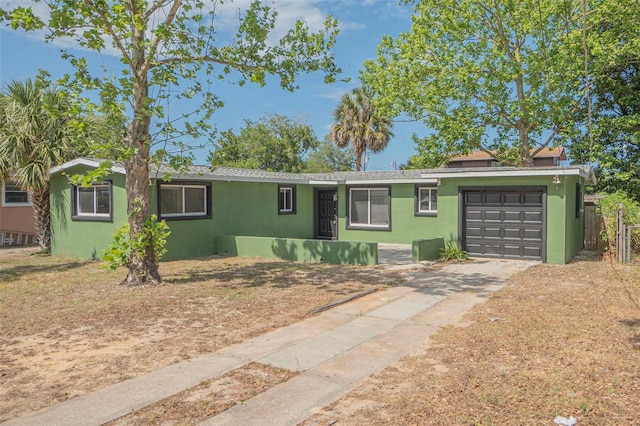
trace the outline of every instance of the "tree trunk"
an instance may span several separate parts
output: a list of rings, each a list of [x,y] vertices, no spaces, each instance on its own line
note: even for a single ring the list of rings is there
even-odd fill
[[[49,187],[48,182],[43,190],[32,193],[33,214],[35,223],[36,233],[36,241],[40,248],[44,252],[49,253],[51,248],[50,218]]]
[[[356,151],[355,154],[355,171],[360,171],[361,169],[361,159],[362,161],[363,152],[361,151]]]
[[[520,167],[533,167],[533,161],[529,144],[528,132],[526,128],[523,126],[518,129],[519,133],[519,147]]]
[[[130,238],[134,239],[143,234],[145,222],[149,216],[149,175],[148,158],[144,158],[139,151],[134,157],[126,161],[125,167],[126,171],[126,185],[130,233]],[[121,284],[126,286],[155,285],[162,283],[158,268],[158,263],[154,248],[150,240],[141,254],[132,249],[128,275]]]
[[[146,60],[144,47],[145,34],[143,29],[135,24],[131,26],[133,46],[131,67],[135,82],[133,86],[132,120],[127,127],[125,142],[126,147],[132,149],[134,153],[125,163],[127,203],[131,239],[144,238],[145,243],[143,251],[132,250],[129,262],[129,271],[127,276],[121,284],[129,286],[156,285],[161,283],[161,279],[158,269],[158,262],[153,243],[145,234],[145,221],[150,217],[149,170],[150,136],[149,132],[151,120],[149,109],[148,82],[147,74],[151,65]],[[127,4],[132,17],[138,16],[137,2],[131,2]]]

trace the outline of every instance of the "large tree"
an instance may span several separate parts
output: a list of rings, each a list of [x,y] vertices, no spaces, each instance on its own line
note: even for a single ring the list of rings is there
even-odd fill
[[[330,138],[337,147],[344,147],[351,144],[355,154],[355,170],[360,172],[363,156],[368,149],[374,152],[380,152],[385,149],[393,135],[392,130],[392,121],[385,115],[376,109],[373,92],[368,87],[357,87],[350,93],[344,94],[333,114],[335,122],[332,126],[330,132]]]
[[[327,135],[317,148],[308,153],[305,168],[305,172],[312,173],[322,173],[338,171],[348,171],[353,170],[355,158],[353,150],[349,148],[340,148],[336,147]]]
[[[50,10],[47,16],[36,16],[31,7],[21,7],[0,13],[13,27],[27,30],[46,29],[48,41],[60,38],[76,41],[83,49],[98,51],[108,49],[119,58],[123,66],[117,75],[97,76],[90,61],[97,56],[74,56],[69,50],[62,53],[75,68],[75,75],[67,79],[68,85],[77,82],[81,89],[93,90],[100,95],[100,106],[109,111],[127,111],[128,122],[121,152],[125,168],[130,237],[139,249],[132,251],[125,285],[157,284],[161,281],[151,233],[148,227],[150,212],[149,166],[153,160],[151,123],[162,125],[157,131],[164,140],[171,140],[179,136],[199,137],[211,127],[209,119],[221,102],[214,94],[217,82],[232,76],[239,85],[249,82],[265,85],[269,75],[277,76],[283,89],[294,90],[296,77],[303,72],[322,71],[326,82],[333,81],[339,71],[330,52],[337,34],[337,22],[329,16],[322,30],[313,33],[301,20],[279,40],[269,38],[276,23],[276,14],[266,2],[253,0],[246,10],[237,13],[235,33],[219,34],[224,23],[218,19],[218,8],[228,6],[227,2],[207,2],[199,0],[59,0],[44,2]],[[175,99],[195,101],[202,98],[202,108],[194,110],[193,121],[183,121],[182,127],[169,115],[168,106]],[[170,151],[162,150],[163,158]]]
[[[231,129],[221,133],[220,137],[215,140],[216,147],[215,151],[211,152],[208,159],[212,166],[223,166],[296,173],[303,170],[305,165],[304,156],[308,151],[317,147],[319,142],[311,126],[285,116],[276,114],[264,117],[256,122],[249,120],[245,120],[245,124],[236,135]]]
[[[583,83],[578,72],[580,63],[579,52],[570,49],[569,34],[581,27],[581,3],[576,0],[530,0],[508,1],[478,0],[408,0],[413,6],[411,30],[394,38],[386,35],[379,46],[377,60],[366,61],[362,81],[377,92],[377,105],[394,116],[401,115],[424,124],[429,134],[423,137],[414,136],[422,167],[437,167],[446,162],[449,157],[482,149],[504,163],[526,166],[531,165],[536,150],[561,143],[576,116]]]
[[[640,201],[638,190],[640,183],[640,17],[637,12],[637,3],[618,0],[602,0],[595,2],[591,2],[586,21],[585,34],[576,34],[576,43],[587,50],[588,66],[586,71],[591,83],[590,102],[585,102],[584,115],[591,119],[589,125],[581,128],[586,131],[573,143],[570,153],[573,159],[580,162],[590,162],[594,164],[597,180],[596,190],[612,193],[621,190]]]
[[[75,117],[74,109],[67,96],[56,88],[44,86],[38,82],[30,80],[24,82],[14,81],[7,84],[0,94],[0,181],[10,178],[30,192],[36,227],[36,240],[42,251],[49,252],[50,245],[49,169],[88,149],[80,145],[82,138],[78,137],[81,127]]]

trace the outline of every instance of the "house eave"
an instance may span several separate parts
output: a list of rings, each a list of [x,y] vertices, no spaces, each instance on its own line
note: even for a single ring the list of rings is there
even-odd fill
[[[579,176],[585,179],[587,184],[595,184],[595,176],[591,167],[582,165],[578,166],[562,166],[521,168],[509,167],[489,168],[445,169],[438,169],[421,173],[422,178],[448,179],[449,178],[472,178],[495,177],[523,177],[546,176]]]
[[[433,183],[437,183],[437,178],[426,177],[421,179],[378,179],[346,180],[343,182],[347,185],[360,185],[383,184],[397,184],[401,183],[418,184]]]
[[[102,160],[92,159],[81,157],[83,158],[77,158],[64,163],[58,166],[56,166],[50,169],[50,175],[79,166],[83,166],[93,168],[97,168],[102,162]],[[124,167],[118,166],[112,166],[110,169],[111,172],[125,175],[125,171]]]

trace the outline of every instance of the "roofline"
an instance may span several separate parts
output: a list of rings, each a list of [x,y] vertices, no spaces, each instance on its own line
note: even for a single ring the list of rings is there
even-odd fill
[[[95,168],[99,167],[102,161],[88,158],[81,157],[69,161],[62,164],[58,166],[51,168],[49,173],[52,174],[63,171],[76,166],[85,166]],[[113,166],[109,169],[114,173],[125,174],[125,169],[120,166]]]
[[[425,183],[437,183],[437,179],[428,177],[424,178],[420,178],[406,179],[348,179],[341,182],[347,185],[353,185],[376,184],[385,184],[408,183],[418,184]]]
[[[194,178],[204,180],[215,181],[238,182],[265,183],[273,183],[296,184],[305,184],[309,183],[308,179],[288,179],[264,177],[258,178],[259,177],[217,176],[209,176],[205,175],[201,176],[185,175],[180,175],[176,174],[171,177],[172,180],[177,180],[189,178],[192,179]]]
[[[466,178],[489,177],[487,176],[498,177],[529,176],[579,176],[583,178],[590,184],[595,184],[595,176],[591,167],[584,165],[575,165],[573,166],[536,167],[520,168],[512,167],[506,168],[500,167],[469,169],[443,169],[449,171],[437,170],[433,172],[425,172],[421,173],[421,178],[435,178],[439,179],[452,178]]]
[[[358,178],[336,179],[320,179],[300,173],[300,178],[288,178],[263,176],[259,177],[249,176],[224,176],[208,174],[171,174],[171,180],[235,181],[240,182],[296,184],[327,185],[336,185],[340,184],[353,185],[408,183],[418,184],[423,183],[435,183],[438,179],[457,178],[500,177],[527,176],[580,176],[589,184],[596,184],[595,175],[591,166],[584,165],[532,167],[527,168],[507,167],[458,168],[436,169],[432,171],[426,170],[420,173],[420,178],[380,178],[368,179]],[[64,163],[51,169],[50,174],[57,173],[78,166],[83,166],[95,168],[101,164],[102,160],[81,157]],[[110,168],[111,173],[125,174],[125,169],[121,166],[115,165]]]

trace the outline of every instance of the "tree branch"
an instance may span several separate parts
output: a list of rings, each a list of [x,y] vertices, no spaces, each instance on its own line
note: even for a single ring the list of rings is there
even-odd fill
[[[182,0],[174,0],[173,6],[171,8],[164,23],[165,26],[170,26],[182,4]],[[150,52],[156,52],[161,39],[157,34],[151,42]],[[148,59],[146,60],[143,68],[146,72],[151,68],[152,64],[150,60],[155,54],[150,54]]]
[[[149,9],[143,16],[143,20],[148,20],[151,15],[156,11],[170,2],[172,0],[157,0]]]
[[[99,8],[90,0],[84,0],[85,5],[89,8],[94,10],[100,17],[103,21],[108,32],[125,59],[129,63],[131,63],[131,59],[125,47],[122,43],[120,39],[116,34],[114,30],[111,22],[103,11]]]
[[[167,58],[155,61],[155,64],[158,65],[169,64],[178,62],[187,63],[199,61],[209,62],[241,69],[258,69],[258,67],[253,65],[244,64],[236,63],[214,58],[206,55],[204,56],[182,57],[177,57]]]

